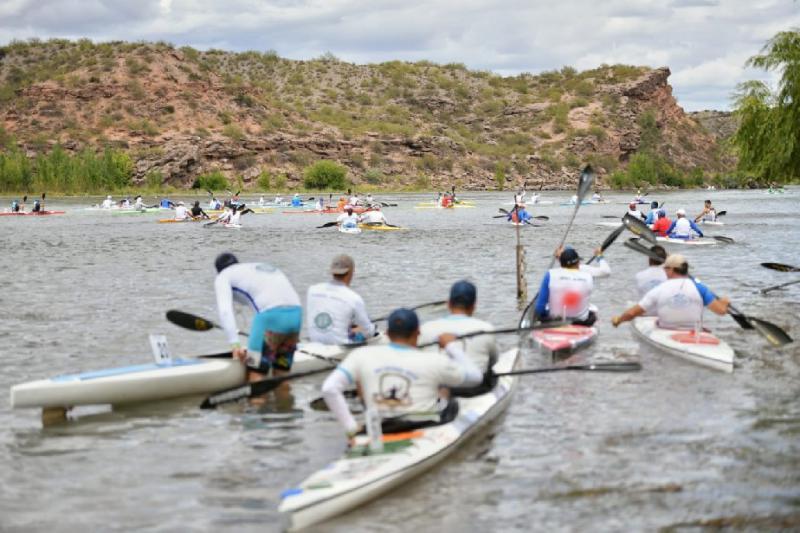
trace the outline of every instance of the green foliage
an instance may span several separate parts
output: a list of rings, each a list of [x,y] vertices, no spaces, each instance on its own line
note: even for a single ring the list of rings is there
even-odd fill
[[[325,160],[321,160],[308,167],[304,171],[304,186],[309,189],[329,189],[342,190],[347,187],[347,182],[346,177],[347,173],[347,169],[333,161]]]
[[[245,135],[243,131],[240,127],[235,124],[226,124],[223,129],[222,134],[234,140],[240,140],[244,139]]]
[[[383,181],[383,174],[379,169],[371,168],[364,173],[364,179],[368,184],[373,185],[380,185]]]
[[[160,171],[156,170],[152,170],[146,174],[144,181],[145,187],[150,190],[159,190],[163,188],[164,182],[164,176]]]
[[[219,171],[215,171],[208,174],[198,176],[191,188],[197,189],[208,190],[214,191],[217,190],[224,190],[230,187],[229,180]]]
[[[36,190],[66,193],[79,192],[104,192],[108,190],[118,190],[129,186],[133,170],[133,164],[129,156],[125,153],[110,149],[99,154],[87,149],[77,154],[70,154],[57,145],[50,153],[42,153],[32,160],[28,159],[25,154],[15,148],[0,154],[0,192],[25,192]]]
[[[647,110],[637,118],[637,122],[640,128],[641,134],[639,147],[639,151],[650,154],[655,153],[657,147],[661,139],[661,133],[658,127],[655,114],[652,110]]]
[[[256,183],[258,188],[265,191],[270,190],[271,182],[271,173],[265,170],[263,170],[259,175]]]
[[[500,191],[504,190],[506,179],[505,165],[496,162],[494,174],[494,177],[497,187]]]
[[[663,158],[646,153],[639,152],[632,156],[626,171],[618,170],[611,175],[610,180],[612,187],[619,188],[631,188],[662,184],[674,187],[688,187],[702,184],[702,169],[695,169],[689,174],[685,174],[671,165]]]
[[[782,73],[776,92],[772,92],[763,82],[749,81],[739,85],[735,98],[735,112],[740,120],[740,125],[732,140],[738,150],[740,171],[753,174],[762,181],[782,183],[800,179],[800,29],[777,33],[762,49],[762,54],[751,57],[748,61],[749,66]]]

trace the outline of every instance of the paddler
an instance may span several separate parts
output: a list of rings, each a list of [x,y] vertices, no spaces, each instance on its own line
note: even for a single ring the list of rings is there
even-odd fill
[[[345,212],[340,215],[339,216],[336,221],[338,225],[349,228],[357,227],[358,223],[358,216],[353,214],[353,208],[350,204],[345,207]]]
[[[629,208],[627,212],[627,214],[633,217],[638,219],[645,220],[645,215],[639,211],[638,211],[636,202],[630,202],[629,204]]]
[[[663,266],[667,279],[646,293],[637,304],[628,309],[620,315],[612,318],[612,323],[615,328],[621,323],[646,314],[658,316],[657,326],[665,329],[688,330],[702,329],[703,308],[707,307],[716,314],[723,315],[727,313],[729,302],[728,298],[719,298],[704,285],[689,276],[689,264],[683,255],[673,254],[668,256]]]
[[[387,220],[379,205],[375,204],[370,207],[371,208],[360,215],[359,219],[361,223],[369,225],[389,225]]]
[[[340,196],[340,197],[337,203],[337,211],[342,212],[345,208],[347,204],[346,198],[344,196]]]
[[[681,208],[676,211],[676,220],[672,222],[667,231],[667,235],[671,238],[688,239],[694,238],[692,232],[696,233],[699,237],[703,237],[703,233],[697,225],[692,221],[686,218],[686,213],[685,209]]]
[[[451,399],[444,409],[440,408],[439,387],[470,387],[480,384],[483,374],[466,355],[452,333],[438,336],[438,344],[446,351],[446,356],[421,351],[417,348],[419,333],[419,322],[415,311],[400,308],[392,312],[388,318],[387,333],[391,344],[364,347],[352,351],[325,380],[322,390],[326,403],[351,439],[363,428],[352,416],[343,395],[343,390],[356,388],[369,409],[375,409],[383,420],[383,432],[388,433],[405,431],[450,422],[457,413],[457,400]]]
[[[649,267],[639,272],[635,275],[636,284],[639,298],[643,297],[647,292],[667,279],[663,264],[667,257],[666,249],[659,245],[654,245],[649,249],[661,259],[657,260],[649,256]]]
[[[175,211],[174,220],[182,221],[193,218],[190,215],[188,210],[185,206],[184,201],[179,201],[175,207]]]
[[[101,207],[104,209],[110,209],[113,207],[114,203],[111,195],[108,195],[104,201],[102,202]]]
[[[694,221],[697,222],[702,221],[700,220],[713,222],[717,220],[717,216],[716,209],[712,205],[712,200],[704,200],[704,206],[703,211],[696,217]]]
[[[576,250],[568,246],[556,250],[555,254],[560,263],[560,268],[552,269],[545,274],[540,287],[535,307],[535,316],[542,321],[554,321],[563,318],[576,325],[590,326],[594,324],[597,318],[596,312],[591,308],[589,300],[594,286],[594,278],[609,276],[611,272],[609,264],[605,261],[600,248],[594,250],[597,257],[597,266],[581,265],[579,256]]]
[[[650,205],[650,210],[647,215],[644,222],[648,225],[654,225],[658,218],[659,204],[657,201],[652,201]]]
[[[525,200],[526,192],[524,188],[524,187],[520,189],[519,189],[517,193],[514,194],[514,205],[517,206],[524,204]]]
[[[323,211],[324,209],[324,201],[322,197],[321,197],[319,198],[318,198],[315,205],[315,209],[318,211]]]
[[[519,223],[530,224],[529,220],[532,220],[532,216],[527,211],[524,204],[517,205],[507,214],[507,221],[515,223]]]
[[[163,209],[170,209],[175,208],[175,203],[170,200],[167,198],[162,198],[159,205]]]
[[[211,210],[218,210],[222,208],[222,204],[216,197],[212,196],[211,200],[209,201],[208,208]]]
[[[354,274],[355,265],[351,256],[342,254],[335,257],[330,265],[331,281],[312,285],[307,292],[307,327],[310,340],[316,342],[339,345],[366,340],[375,335],[376,327],[369,319],[363,298],[350,287]]]
[[[233,357],[245,363],[249,368],[258,370],[249,372],[249,380],[254,381],[263,378],[262,374],[272,370],[275,376],[290,372],[302,322],[302,311],[299,297],[286,276],[274,266],[264,263],[240,263],[232,253],[222,253],[215,259],[217,274],[214,284],[220,323],[232,348]],[[252,319],[247,347],[241,347],[233,306],[234,302],[249,307],[256,313]],[[286,394],[289,388],[284,388]]]
[[[11,202],[11,212],[19,212],[20,210],[20,204],[16,199]]]
[[[459,335],[481,331],[491,332],[495,329],[492,324],[474,317],[477,295],[477,290],[474,284],[465,280],[455,282],[451,287],[447,304],[449,315],[444,317],[426,322],[420,329],[419,344],[425,344],[435,341],[441,334],[448,333]],[[450,394],[460,396],[481,394],[492,388],[496,378],[492,377],[491,370],[497,360],[499,354],[494,335],[488,334],[464,339],[460,341],[467,356],[483,372],[484,376],[482,383],[477,387],[467,390],[453,389]],[[440,351],[440,348],[431,347],[426,351]]]
[[[142,211],[145,209],[141,195],[137,195],[135,198],[133,207],[135,210]]]
[[[197,218],[208,219],[210,218],[200,206],[200,202],[196,200],[193,205],[190,211],[191,217],[197,219]]]
[[[596,190],[593,194],[591,200],[594,202],[601,202],[604,200],[603,199],[599,191]]]
[[[31,212],[36,213],[38,213],[42,211],[40,202],[37,198],[33,204]]]
[[[292,198],[291,202],[291,206],[294,207],[299,207],[303,206],[303,202],[301,198],[300,197],[299,193],[295,193]]]
[[[667,237],[667,232],[672,225],[672,221],[667,217],[666,210],[662,209],[659,209],[658,214],[658,218],[651,229],[655,233],[659,236],[663,237]]]

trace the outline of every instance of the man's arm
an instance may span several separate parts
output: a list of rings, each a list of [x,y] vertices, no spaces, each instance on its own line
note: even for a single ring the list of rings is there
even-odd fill
[[[348,434],[349,435],[355,434],[360,427],[352,415],[343,394],[344,390],[354,385],[354,383],[348,371],[341,367],[337,367],[329,375],[323,384],[322,389],[323,398],[331,411]]]

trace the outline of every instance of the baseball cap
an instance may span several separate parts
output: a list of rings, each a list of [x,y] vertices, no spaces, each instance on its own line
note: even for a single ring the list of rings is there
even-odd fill
[[[569,246],[566,246],[559,257],[560,262],[561,266],[572,266],[576,264],[580,261],[580,257],[575,249]]]
[[[239,262],[235,255],[226,252],[218,255],[215,261],[215,265],[217,272],[220,272],[226,268]]]
[[[340,275],[346,274],[354,269],[354,260],[348,255],[344,254],[340,254],[335,257],[331,263],[330,270],[331,274]]]
[[[667,256],[667,252],[666,251],[662,246],[659,245],[655,245],[650,248],[651,251],[661,258],[660,264],[661,263],[662,263],[666,260]]]
[[[670,254],[667,258],[663,266],[673,268],[679,268],[684,265],[689,265],[686,259],[683,255],[677,254]]]
[[[460,280],[453,284],[450,291],[449,299],[449,303],[457,305],[462,305],[468,307],[474,305],[476,298],[476,288],[474,284],[465,280]]]
[[[676,215],[686,216],[686,212],[685,209],[681,208],[680,208],[676,211]]]
[[[658,208],[659,205],[657,201],[652,201],[650,207],[653,208],[651,209]]]
[[[415,311],[404,308],[400,308],[393,311],[389,316],[387,322],[387,333],[392,334],[397,334],[403,336],[408,336],[415,332],[419,327],[419,321]]]

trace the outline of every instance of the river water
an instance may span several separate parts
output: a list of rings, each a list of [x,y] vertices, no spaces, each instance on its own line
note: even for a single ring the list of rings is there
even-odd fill
[[[155,224],[158,215],[118,216],[84,210],[90,199],[49,199],[48,208],[68,210],[64,217],[0,217],[0,361],[0,529],[4,531],[147,530],[164,531],[279,531],[284,523],[276,509],[280,493],[341,454],[345,439],[328,414],[308,409],[308,401],[318,395],[319,379],[294,383],[297,417],[284,420],[234,407],[201,412],[196,398],[112,410],[86,410],[67,423],[43,428],[37,410],[10,410],[7,390],[14,384],[61,374],[150,361],[147,333],[166,333],[173,353],[184,355],[223,351],[226,346],[221,332],[194,333],[167,324],[163,312],[174,307],[214,319],[213,259],[220,251],[234,251],[243,260],[268,261],[284,270],[300,293],[325,278],[331,257],[345,251],[356,259],[355,289],[362,294],[373,317],[393,309],[445,298],[451,282],[465,277],[478,283],[478,315],[501,327],[514,327],[520,315],[515,302],[515,230],[492,216],[511,199],[509,193],[465,193],[478,207],[444,211],[413,209],[427,195],[385,195],[379,199],[400,204],[384,210],[390,222],[410,228],[405,232],[368,232],[355,236],[313,227],[334,218],[330,215],[246,215],[241,231],[203,227],[199,224]],[[773,350],[758,334],[741,330],[729,317],[709,316],[706,323],[733,346],[737,354],[734,374],[705,369],[653,351],[635,340],[628,326],[612,329],[609,319],[636,297],[633,276],[647,261],[620,245],[625,235],[606,253],[614,276],[597,282],[593,300],[600,310],[600,340],[581,354],[586,359],[637,359],[645,368],[636,374],[556,373],[522,377],[507,414],[441,466],[365,506],[325,524],[324,531],[556,531],[687,530],[725,524],[741,530],[800,530],[800,343]],[[762,260],[800,265],[800,235],[796,223],[800,189],[781,195],[744,191],[650,193],[672,210],[699,211],[706,196],[727,213],[724,225],[707,232],[735,238],[735,244],[685,250],[694,273],[749,314],[770,320],[800,337],[800,284],[762,297],[757,289],[799,276],[762,269]],[[574,209],[558,205],[572,192],[544,194],[553,204],[533,209],[551,218],[539,228],[524,227],[521,236],[527,252],[529,289],[532,295]],[[608,194],[615,203],[581,207],[569,239],[586,258],[612,229],[596,225],[603,215],[623,215],[628,195]],[[548,365],[538,352],[526,351],[523,367]]]

